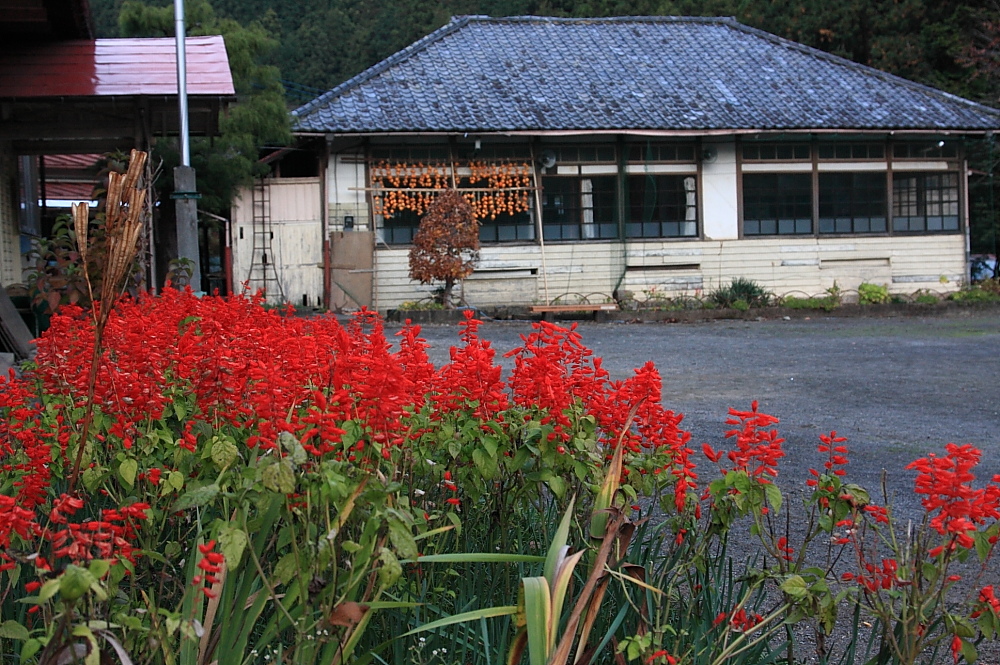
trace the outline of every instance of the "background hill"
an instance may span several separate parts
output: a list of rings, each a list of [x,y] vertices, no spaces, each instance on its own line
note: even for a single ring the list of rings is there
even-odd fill
[[[216,15],[248,25],[257,21],[280,44],[271,57],[286,81],[317,90],[327,90],[448,22],[454,14],[579,16],[650,15],[734,16],[742,23],[970,98],[988,100],[992,95],[987,77],[974,75],[980,69],[965,62],[972,45],[989,42],[983,24],[999,9],[987,2],[942,0],[754,0],[432,0],[212,0]],[[118,15],[125,0],[91,0],[99,37],[119,36]],[[171,4],[162,0],[150,0],[151,5]]]
[[[297,107],[447,23],[452,15],[483,14],[493,16],[540,15],[571,17],[631,15],[732,16],[742,23],[968,98],[994,105],[1000,100],[1000,0],[691,0],[191,0],[188,4],[189,34],[226,34],[240,101],[220,142],[206,144],[203,151],[209,181],[218,180],[217,193],[201,204],[219,214],[226,214],[234,186],[247,183],[257,168],[255,154],[262,146],[286,143],[288,119],[281,107],[282,86],[287,107]],[[972,175],[970,186],[972,252],[1000,254],[997,190],[994,184],[1000,158],[995,136],[967,143]],[[172,35],[172,0],[90,0],[99,37]],[[234,169],[233,154],[241,158]]]

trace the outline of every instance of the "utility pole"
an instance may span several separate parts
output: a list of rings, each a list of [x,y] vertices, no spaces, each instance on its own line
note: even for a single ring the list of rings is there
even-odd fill
[[[189,122],[186,73],[186,40],[184,0],[174,0],[175,32],[180,129],[179,136],[181,159],[180,165],[174,169],[174,191],[170,197],[175,200],[177,255],[179,259],[188,259],[192,270],[190,283],[193,290],[198,291],[202,290],[200,267],[200,258],[197,201],[200,197],[197,190],[195,169],[190,165]]]

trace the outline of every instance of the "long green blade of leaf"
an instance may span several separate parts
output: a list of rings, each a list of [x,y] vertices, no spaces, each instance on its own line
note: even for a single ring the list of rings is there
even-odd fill
[[[407,559],[400,563],[524,563],[542,563],[546,558],[538,555],[531,555],[496,553],[447,553],[422,556],[415,560]]]
[[[485,618],[510,615],[515,614],[518,610],[517,606],[497,606],[499,607],[484,608],[470,611],[443,618],[423,625],[407,632],[399,637],[403,637],[425,632],[446,626]]]
[[[562,609],[569,586],[573,578],[573,571],[583,555],[585,551],[581,550],[561,561],[556,571],[555,576],[552,582],[552,590],[551,609],[553,617],[553,621],[557,623],[562,614]],[[550,648],[554,648],[555,626],[553,626],[552,635],[553,643]]]
[[[528,637],[529,665],[545,665],[553,648],[555,628],[551,624],[558,619],[552,616],[551,598],[549,584],[545,577],[529,577],[522,580],[524,592],[524,606],[526,618],[526,628]]]
[[[567,544],[570,525],[573,514],[573,510],[575,502],[575,496],[570,501],[570,502],[562,518],[551,543],[545,561],[545,565],[543,571],[544,577],[551,583],[555,576],[558,562],[561,557],[565,556],[563,549]]]

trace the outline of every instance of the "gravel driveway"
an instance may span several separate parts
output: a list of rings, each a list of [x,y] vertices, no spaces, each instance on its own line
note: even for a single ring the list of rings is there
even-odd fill
[[[805,470],[818,463],[815,450],[818,435],[834,429],[849,439],[852,479],[875,489],[883,467],[889,471],[891,486],[900,488],[899,499],[912,498],[912,473],[902,470],[906,463],[931,451],[941,451],[946,442],[973,443],[984,451],[979,477],[1000,474],[1000,316],[983,314],[945,318],[813,318],[804,320],[728,321],[688,324],[581,323],[578,330],[615,379],[625,377],[649,359],[655,362],[663,377],[665,406],[686,415],[683,425],[693,434],[693,443],[721,444],[728,407],[745,408],[756,398],[761,410],[781,418],[779,429],[787,442],[782,475],[792,484],[804,479]],[[520,344],[520,335],[531,330],[529,322],[486,322],[480,332],[502,353]],[[449,347],[458,342],[456,326],[424,326],[423,335],[431,345],[431,359],[438,364],[447,361]]]

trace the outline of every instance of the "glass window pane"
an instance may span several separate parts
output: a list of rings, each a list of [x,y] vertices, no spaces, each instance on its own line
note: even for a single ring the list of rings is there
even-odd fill
[[[821,233],[861,233],[870,232],[870,219],[885,217],[887,205],[886,179],[884,173],[852,172],[819,173],[819,205],[821,218],[833,218],[833,222],[821,226]],[[849,150],[851,146],[840,146]]]
[[[946,173],[894,173],[893,178],[893,216],[906,222],[893,223],[894,230],[937,232],[955,231],[959,229],[958,215],[959,211],[958,176],[953,172]]]
[[[792,234],[811,233],[811,223],[804,225],[800,224],[795,220],[811,220],[812,212],[812,175],[803,173],[783,173],[761,174],[743,174],[743,213],[745,234]]]
[[[627,234],[633,237],[640,232],[642,237],[672,237],[680,234],[679,221],[693,221],[697,219],[695,178],[690,176],[662,174],[630,175],[626,181],[627,189],[627,203],[626,207],[629,223],[642,223],[642,228],[633,230],[631,224],[626,227]]]

